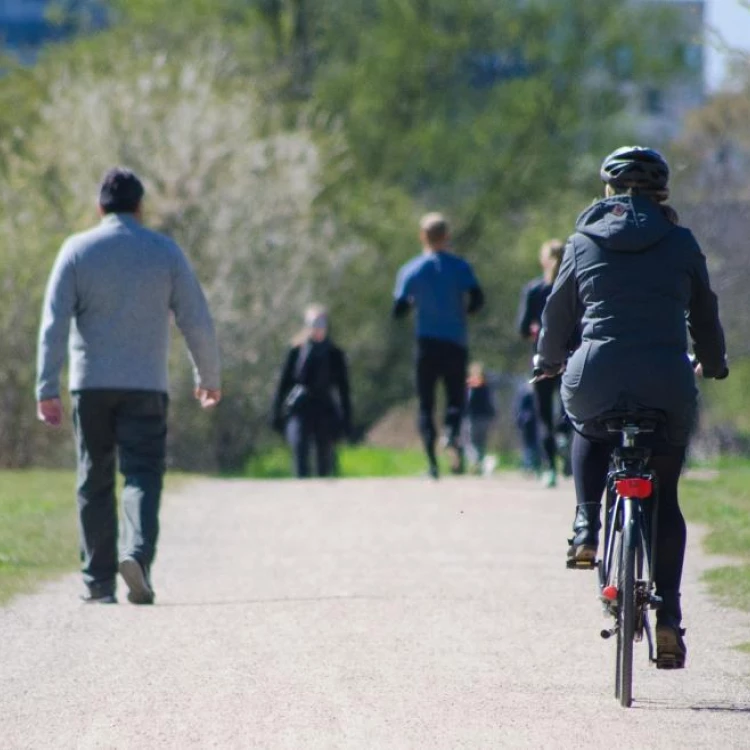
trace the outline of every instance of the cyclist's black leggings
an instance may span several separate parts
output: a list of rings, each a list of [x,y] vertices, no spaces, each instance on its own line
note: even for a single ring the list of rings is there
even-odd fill
[[[547,378],[539,381],[534,384],[536,410],[539,426],[541,442],[547,463],[547,469],[556,470],[556,462],[557,450],[555,438],[556,427],[555,422],[555,402],[560,403],[560,395],[561,375],[553,378]]]
[[[433,415],[434,411],[437,383],[442,380],[445,388],[446,396],[445,425],[451,438],[458,438],[460,434],[461,421],[465,403],[468,354],[467,348],[451,342],[429,338],[419,338],[417,342],[416,367],[417,390],[419,402],[419,427],[428,455],[434,456],[436,433]]]
[[[649,464],[659,479],[659,514],[657,522],[657,548],[655,578],[657,593],[661,595],[679,592],[686,541],[686,525],[678,503],[678,483],[685,457],[686,447],[661,445],[655,449]],[[612,444],[594,442],[575,432],[572,444],[572,463],[577,499],[578,503],[599,503],[604,493]]]

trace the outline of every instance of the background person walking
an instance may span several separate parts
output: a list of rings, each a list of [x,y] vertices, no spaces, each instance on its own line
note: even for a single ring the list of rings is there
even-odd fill
[[[560,240],[552,239],[541,245],[539,261],[544,275],[529,282],[522,291],[518,316],[518,331],[522,337],[532,342],[535,352],[541,327],[542,314],[560,268],[564,251],[564,245]],[[546,466],[543,478],[544,486],[553,487],[557,484],[557,464],[558,452],[556,434],[562,429],[561,425],[564,413],[560,397],[561,377],[557,376],[539,381],[533,385],[538,425]]]
[[[97,227],[67,239],[60,250],[47,286],[39,335],[37,393],[39,418],[54,427],[62,422],[60,375],[69,342],[69,377],[78,460],[78,501],[83,580],[87,588],[86,602],[114,603],[118,565],[118,526],[115,486],[116,457],[125,480],[122,500],[124,524],[119,569],[129,588],[128,600],[136,604],[151,604],[155,598],[149,574],[156,552],[159,530],[158,517],[165,465],[168,391],[167,361],[171,312],[185,338],[194,364],[197,398],[203,407],[215,406],[221,398],[218,348],[213,324],[202,289],[182,250],[170,239],[141,225],[144,188],[137,176],[127,169],[115,168],[106,173],[100,188],[99,211],[103,219]]]
[[[494,404],[492,391],[487,381],[484,366],[478,362],[473,362],[469,368],[469,374],[467,380],[466,413],[469,460],[471,470],[475,473],[491,474],[491,465],[487,460],[486,453],[490,429],[496,416],[496,409]]]
[[[428,458],[430,475],[437,479],[439,473],[435,451],[437,434],[434,422],[435,394],[438,381],[442,380],[446,391],[445,444],[454,451],[453,471],[460,474],[464,468],[464,457],[460,434],[465,401],[468,352],[467,315],[479,311],[484,303],[484,296],[470,264],[451,251],[449,229],[446,219],[440,213],[429,213],[420,221],[420,238],[423,249],[421,254],[411,260],[399,270],[394,291],[393,314],[395,318],[404,317],[412,307],[416,309],[416,380],[419,403],[419,428]]]
[[[333,343],[329,335],[329,319],[326,309],[319,305],[312,305],[305,311],[305,326],[297,342],[288,352],[273,402],[273,427],[285,435],[292,451],[295,474],[299,479],[310,476],[309,456],[311,447],[315,448],[317,474],[322,477],[332,476],[336,466],[335,443],[342,435],[351,436],[351,407],[348,370],[344,352]]]

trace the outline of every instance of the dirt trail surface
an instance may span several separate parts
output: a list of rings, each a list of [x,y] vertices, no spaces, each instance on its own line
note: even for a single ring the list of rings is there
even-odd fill
[[[78,604],[78,579],[73,575],[0,610],[0,746],[1,750],[89,748],[267,748],[271,750],[444,750],[504,748],[750,748],[750,660],[731,647],[750,638],[750,617],[713,605],[698,578],[712,562],[700,553],[697,531],[692,530],[684,593],[690,663],[682,673],[659,672],[647,666],[644,647],[636,648],[635,707],[621,710],[612,696],[614,641],[603,642],[598,631],[607,624],[597,603],[593,573],[564,570],[563,558],[573,502],[571,485],[547,492],[525,479],[503,476],[495,479],[262,482],[197,480],[182,485],[165,499],[160,557],[155,569],[156,607],[127,605],[121,586],[119,606]]]

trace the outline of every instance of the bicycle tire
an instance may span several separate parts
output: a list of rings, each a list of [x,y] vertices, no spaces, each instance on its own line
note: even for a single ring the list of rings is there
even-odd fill
[[[609,568],[606,572],[606,581],[605,585],[616,586],[619,591],[620,581],[620,569],[622,561],[622,531],[613,530],[611,545],[613,549],[608,551],[609,564]],[[615,698],[619,700],[620,696],[621,680],[622,648],[622,632],[619,626],[619,614],[620,606],[618,602],[618,608],[616,634],[616,652],[615,675]]]
[[[620,590],[618,640],[618,648],[620,664],[620,675],[619,698],[622,707],[631,707],[632,700],[633,658],[636,610],[635,571],[637,537],[636,520],[626,510],[623,534],[620,573]]]

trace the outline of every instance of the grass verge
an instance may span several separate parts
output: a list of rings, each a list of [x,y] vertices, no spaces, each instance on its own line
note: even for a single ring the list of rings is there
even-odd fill
[[[77,565],[77,537],[74,495],[75,477],[73,472],[33,470],[29,471],[0,471],[0,604],[15,594],[31,590],[41,581],[75,569]]]
[[[681,505],[688,520],[705,525],[709,530],[704,542],[707,552],[736,558],[738,564],[713,568],[705,573],[704,577],[712,594],[724,604],[750,612],[750,463],[733,460],[719,463],[717,477],[707,480],[685,479],[681,484]],[[750,642],[739,646],[741,650],[750,652]]]
[[[425,459],[422,451],[410,450],[398,451],[390,449],[361,446],[344,446],[338,450],[339,476],[344,478],[363,477],[398,477],[419,475],[427,469]],[[292,478],[291,454],[287,448],[280,447],[273,450],[251,458],[246,465],[244,476],[249,478],[264,479]],[[441,467],[446,473],[449,467],[445,461]],[[311,455],[311,461],[314,466],[314,455]]]
[[[390,477],[400,477],[419,476],[426,473],[427,465],[425,456],[421,450],[411,449],[400,450],[362,445],[344,446],[338,450],[339,476],[343,478]],[[249,460],[241,476],[246,478],[261,479],[292,478],[291,452],[285,447],[280,447],[254,457]],[[518,460],[513,456],[499,456],[499,469],[518,468]],[[450,458],[446,453],[440,453],[438,459],[442,475],[448,475],[450,471]],[[313,456],[310,464],[314,465]]]

